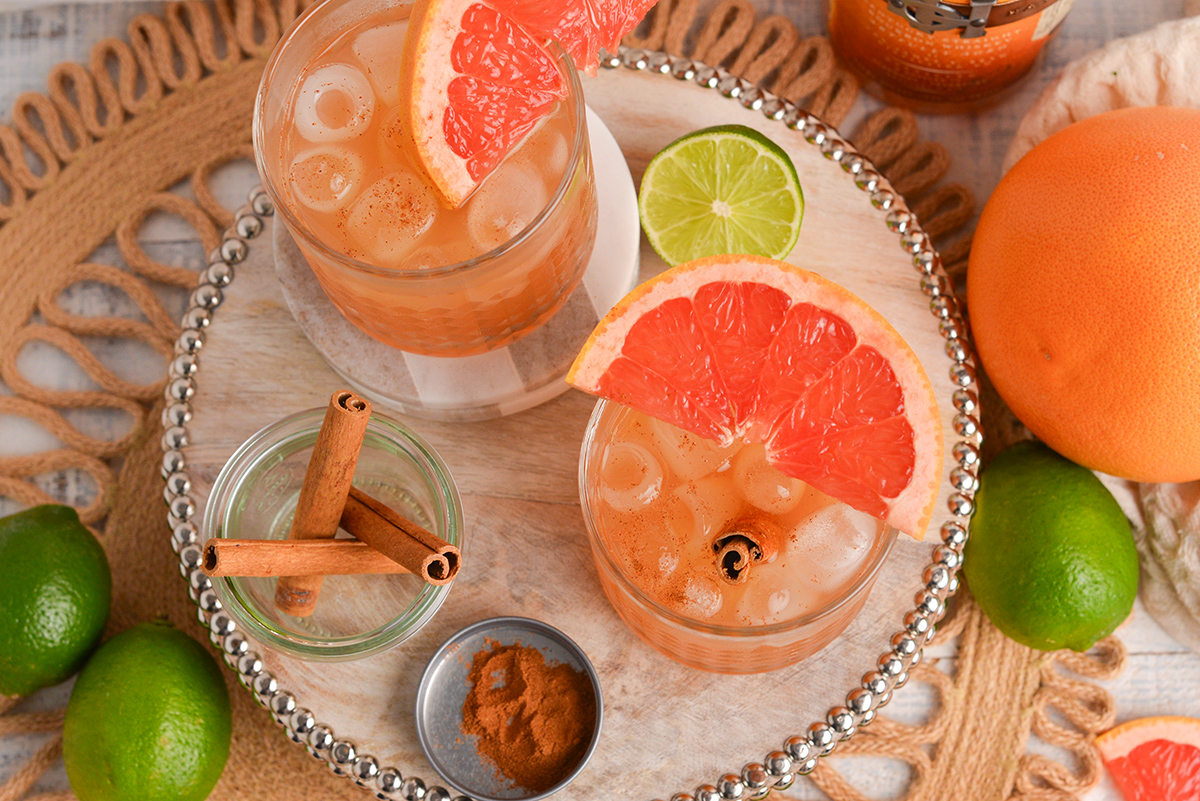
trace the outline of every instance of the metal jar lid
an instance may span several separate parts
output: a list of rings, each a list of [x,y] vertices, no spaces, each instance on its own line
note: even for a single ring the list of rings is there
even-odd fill
[[[968,3],[947,3],[936,0],[886,0],[889,10],[908,21],[913,28],[928,33],[960,29],[962,38],[972,38],[984,36],[987,28],[1008,24],[1037,13],[1054,4],[1058,0],[1009,0],[1003,3],[992,0],[972,0]]]

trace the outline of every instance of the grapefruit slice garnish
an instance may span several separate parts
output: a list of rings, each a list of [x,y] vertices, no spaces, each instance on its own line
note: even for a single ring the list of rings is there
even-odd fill
[[[637,287],[608,313],[585,343],[566,379],[582,391],[608,398],[725,445],[738,439],[765,444],[768,461],[780,470],[918,539],[922,538],[936,502],[942,469],[942,424],[933,390],[917,356],[889,323],[870,306],[844,288],[790,264],[752,255],[714,256],[682,264]]]
[[[602,2],[595,0],[493,0],[495,7],[528,30],[558,42],[572,58],[577,68],[589,75],[595,75],[599,64],[598,53],[601,48],[613,53],[617,52],[621,39],[638,24],[657,0],[609,0]]]
[[[465,0],[415,0],[402,56],[400,106],[407,113],[407,133],[414,155],[449,208],[458,208],[477,186],[556,104],[568,96],[568,86],[547,43],[557,41],[583,72],[596,73],[599,46],[615,50],[621,38],[638,23],[655,0]]]
[[[1139,718],[1120,725],[1097,737],[1096,745],[1107,768],[1126,801],[1193,801],[1200,798],[1200,719],[1174,716]]]
[[[400,100],[406,134],[416,157],[447,206],[456,209],[500,162],[513,146],[530,133],[540,120],[567,96],[567,86],[551,52],[524,29],[489,5],[472,0],[419,0],[414,5],[403,56]]]

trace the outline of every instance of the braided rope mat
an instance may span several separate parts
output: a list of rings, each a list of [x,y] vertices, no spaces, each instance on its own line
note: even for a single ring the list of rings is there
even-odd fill
[[[209,184],[215,170],[232,160],[249,158],[251,104],[267,53],[306,0],[186,0],[131,21],[127,41],[113,38],[96,43],[88,65],[61,63],[50,72],[46,94],[30,92],[16,98],[9,125],[0,125],[0,376],[9,393],[0,395],[0,414],[27,418],[62,444],[31,455],[0,458],[0,494],[24,505],[57,500],[46,488],[67,479],[93,486],[79,514],[102,537],[116,579],[110,634],[157,615],[194,634],[194,612],[166,544],[159,459],[161,381],[140,386],[123,379],[88,347],[99,338],[132,340],[160,354],[165,364],[179,329],[162,298],[180,299],[197,283],[195,271],[154,260],[139,241],[139,230],[152,212],[169,214],[190,226],[203,248],[192,259],[200,265],[235,217],[218,202]],[[912,668],[910,681],[930,686],[937,700],[930,718],[915,726],[880,717],[796,786],[841,801],[865,799],[849,780],[857,757],[888,758],[909,766],[906,801],[1071,800],[1095,784],[1102,769],[1091,743],[1115,719],[1112,696],[1088,680],[1113,678],[1124,667],[1125,648],[1112,636],[1088,654],[1033,652],[1002,637],[963,591],[953,617],[938,630],[939,642],[958,637],[956,668],[947,674],[931,660]],[[748,0],[724,0],[701,20],[697,0],[661,0],[627,44],[682,54],[752,80],[840,126],[859,95],[857,83],[836,62],[826,38],[803,36],[780,15],[759,20]],[[943,146],[922,140],[910,113],[887,107],[869,117],[849,139],[886,174],[936,240],[952,275],[961,276],[970,240],[960,229],[972,216],[975,201],[962,185],[939,184],[950,162]],[[289,798],[297,786],[309,797],[361,799],[364,791],[333,775],[285,738],[229,673],[235,723],[233,752],[213,799]],[[62,711],[34,712],[15,700],[0,698],[0,737],[36,735],[44,742],[30,761],[0,785],[0,801],[70,799],[71,793],[30,794],[40,778],[61,756]],[[95,389],[67,390],[42,387],[21,372],[20,355],[33,343],[59,350],[84,372]],[[70,290],[81,283],[100,284],[125,295],[140,315],[91,316],[68,312]],[[88,409],[120,414],[130,421],[127,432],[109,439],[90,435],[76,425]],[[1069,764],[1025,752],[1030,733],[1058,748]],[[124,266],[93,263],[96,250],[114,243]],[[191,197],[168,190],[188,181]],[[990,436],[992,449],[1007,438]]]

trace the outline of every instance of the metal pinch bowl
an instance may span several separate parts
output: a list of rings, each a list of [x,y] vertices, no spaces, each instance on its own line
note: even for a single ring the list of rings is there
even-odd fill
[[[543,622],[521,617],[497,617],[483,620],[466,627],[450,637],[431,658],[421,678],[416,699],[416,726],[419,743],[430,764],[451,788],[478,801],[536,801],[550,796],[566,787],[587,765],[599,741],[603,716],[603,700],[598,674],[587,656],[577,644],[559,630]],[[551,665],[564,663],[587,676],[595,694],[596,718],[590,741],[580,761],[552,787],[542,792],[532,793],[513,785],[498,772],[494,764],[478,752],[474,737],[464,736],[462,710],[471,685],[468,675],[474,655],[495,645],[511,645],[516,643],[537,649]]]

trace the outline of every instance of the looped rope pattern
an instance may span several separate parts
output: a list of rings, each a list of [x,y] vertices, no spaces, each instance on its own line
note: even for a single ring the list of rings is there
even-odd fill
[[[1064,651],[1049,653],[1033,651],[1008,640],[992,626],[968,594],[957,597],[955,614],[937,631],[936,642],[961,637],[954,675],[928,663],[912,667],[908,681],[932,686],[937,700],[930,720],[914,726],[879,717],[828,758],[820,761],[810,780],[835,801],[855,801],[866,798],[838,772],[850,757],[888,757],[908,764],[912,776],[903,801],[958,801],[969,798],[1021,801],[1075,801],[1098,782],[1102,766],[1094,744],[1095,736],[1114,725],[1116,704],[1105,689],[1068,674],[1094,679],[1113,678],[1123,670],[1126,659],[1125,647],[1114,637],[1105,638],[1086,654]],[[1071,754],[1074,770],[1042,755],[1019,754],[1029,730],[1044,741]]]

